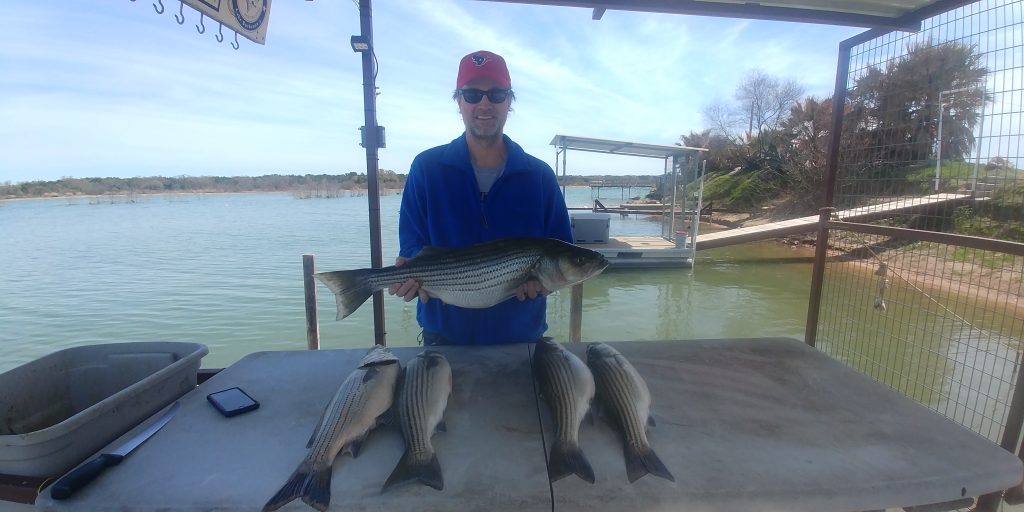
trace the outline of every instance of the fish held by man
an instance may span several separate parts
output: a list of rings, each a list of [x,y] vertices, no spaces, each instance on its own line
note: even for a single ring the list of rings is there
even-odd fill
[[[309,452],[285,484],[263,507],[264,512],[274,511],[297,498],[320,511],[326,511],[330,502],[332,469],[335,458],[342,453],[349,452],[356,456],[360,445],[371,430],[378,425],[380,418],[392,407],[395,387],[400,368],[399,360],[386,348],[375,345],[362,359],[355,370],[350,373],[328,405],[308,445]]]
[[[650,422],[650,411],[651,397],[647,384],[629,361],[620,353],[611,346],[601,343],[596,343],[587,347],[587,363],[593,373],[597,390],[597,396],[603,407],[623,436],[625,460],[628,478],[631,484],[647,473],[675,482],[674,477],[659,458],[649,444],[646,428]]]
[[[590,370],[577,356],[549,338],[543,338],[536,343],[533,362],[541,393],[551,409],[555,425],[556,436],[552,443],[548,463],[549,482],[554,482],[572,474],[592,484],[595,482],[595,475],[579,444],[579,429],[582,421],[588,412],[595,393],[595,382]]]
[[[382,488],[382,492],[392,486],[416,480],[437,490],[443,490],[444,485],[441,467],[430,439],[436,430],[446,430],[443,418],[452,389],[452,373],[450,365],[442,353],[430,349],[419,354],[405,366],[400,376],[395,406],[406,447],[404,454]]]
[[[316,273],[316,275],[336,296],[338,320],[345,318],[357,309],[375,292],[410,279],[418,281],[422,290],[447,304],[468,308],[487,308],[513,297],[518,287],[531,280],[539,281],[549,292],[575,284],[600,274],[609,263],[600,253],[552,238],[511,238],[490,241],[459,249],[424,248],[419,254],[401,266],[391,266],[377,269],[371,268]]]

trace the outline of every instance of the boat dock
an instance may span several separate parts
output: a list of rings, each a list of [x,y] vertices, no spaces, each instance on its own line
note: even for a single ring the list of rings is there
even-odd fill
[[[677,241],[661,236],[607,236],[607,242],[595,243],[577,243],[582,246],[599,252],[607,258],[613,268],[641,268],[692,267],[696,251],[810,232],[817,229],[819,215],[814,215],[754,226],[730,229],[698,235],[694,243],[688,231],[678,231]],[[905,213],[945,204],[973,200],[971,195],[946,193],[919,197],[905,198],[881,204],[865,206],[837,212],[835,216],[842,220],[862,222],[884,217],[897,213]],[[678,225],[682,230],[690,227],[690,222],[682,222]],[[686,216],[691,219],[694,212],[690,211]]]
[[[694,249],[678,245],[674,242],[659,236],[609,236],[607,243],[578,243],[577,245],[599,252],[608,259],[612,268],[639,268],[692,267],[693,263]]]
[[[645,195],[656,189],[657,183],[641,183],[636,180],[594,180],[589,183],[592,198],[602,197],[600,192],[604,189],[620,189],[621,199],[626,199],[634,197],[633,189],[638,189],[638,193]]]

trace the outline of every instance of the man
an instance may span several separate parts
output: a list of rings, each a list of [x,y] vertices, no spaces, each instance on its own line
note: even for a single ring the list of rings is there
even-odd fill
[[[527,153],[502,132],[514,97],[509,73],[503,57],[487,51],[478,51],[465,56],[460,63],[453,99],[457,102],[465,125],[465,132],[450,143],[424,151],[413,161],[403,195],[399,223],[400,250],[395,264],[400,265],[426,247],[459,248],[495,239],[518,237],[548,237],[573,242],[568,212],[554,173],[548,165]],[[449,344],[491,344],[537,341],[546,330],[546,290],[534,280],[519,287],[515,297],[487,309],[466,309],[431,300],[414,279],[390,286],[389,292],[409,301],[418,296],[417,319],[423,330],[423,342],[428,345]]]

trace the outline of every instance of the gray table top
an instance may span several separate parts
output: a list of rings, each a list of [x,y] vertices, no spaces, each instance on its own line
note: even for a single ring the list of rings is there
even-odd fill
[[[379,491],[404,450],[399,429],[383,425],[371,433],[358,458],[339,457],[334,466],[331,510],[389,510],[662,510],[855,511],[946,502],[1008,488],[1022,480],[1021,460],[989,441],[794,339],[746,339],[611,343],[633,363],[650,386],[657,425],[648,432],[652,446],[677,479],[675,483],[648,475],[631,484],[626,480],[621,438],[606,420],[581,426],[581,445],[598,478],[593,485],[571,476],[549,485],[545,467],[547,449],[541,431],[553,432],[546,403],[536,400],[529,361],[531,346],[441,347],[453,369],[454,389],[446,414],[448,430],[432,437],[446,483],[442,492],[415,483]],[[184,396],[179,414],[160,432],[70,500],[57,503],[44,491],[35,504],[45,510],[258,510],[285,481],[306,453],[306,444],[325,406],[366,350],[254,352]],[[260,410],[224,419],[204,400],[207,393],[238,385],[262,403]],[[394,348],[403,363],[416,355],[420,348]],[[312,510],[299,500],[281,510]],[[569,344],[569,349],[583,356],[586,344]]]

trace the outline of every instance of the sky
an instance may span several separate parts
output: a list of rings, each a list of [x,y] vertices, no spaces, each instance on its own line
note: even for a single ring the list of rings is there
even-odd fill
[[[198,13],[185,5],[183,26],[174,21],[182,4],[166,0],[164,14],[156,14],[153,0],[84,0],[69,2],[6,0],[0,14],[0,183],[79,177],[102,177],[365,173],[366,153],[359,145],[359,127],[364,124],[361,59],[349,46],[350,36],[360,33],[358,7],[350,0],[277,0],[272,3],[265,46],[239,37],[239,50],[232,49],[233,33],[225,27],[225,41],[216,41],[217,25],[207,18],[205,34],[197,33]],[[596,22],[588,9],[514,4],[473,0],[380,0],[373,2],[374,48],[377,59],[377,120],[386,130],[386,147],[379,152],[379,168],[406,174],[415,154],[458,137],[464,128],[452,95],[460,57],[475,50],[491,50],[506,58],[517,97],[504,132],[535,156],[555,167],[555,149],[549,142],[557,134],[671,145],[682,135],[706,127],[700,111],[713,102],[731,102],[738,82],[754,68],[802,84],[808,94],[824,98],[832,93],[839,42],[864,30],[859,28],[708,17],[609,11]],[[662,160],[570,152],[566,159],[568,174],[661,174]]]

